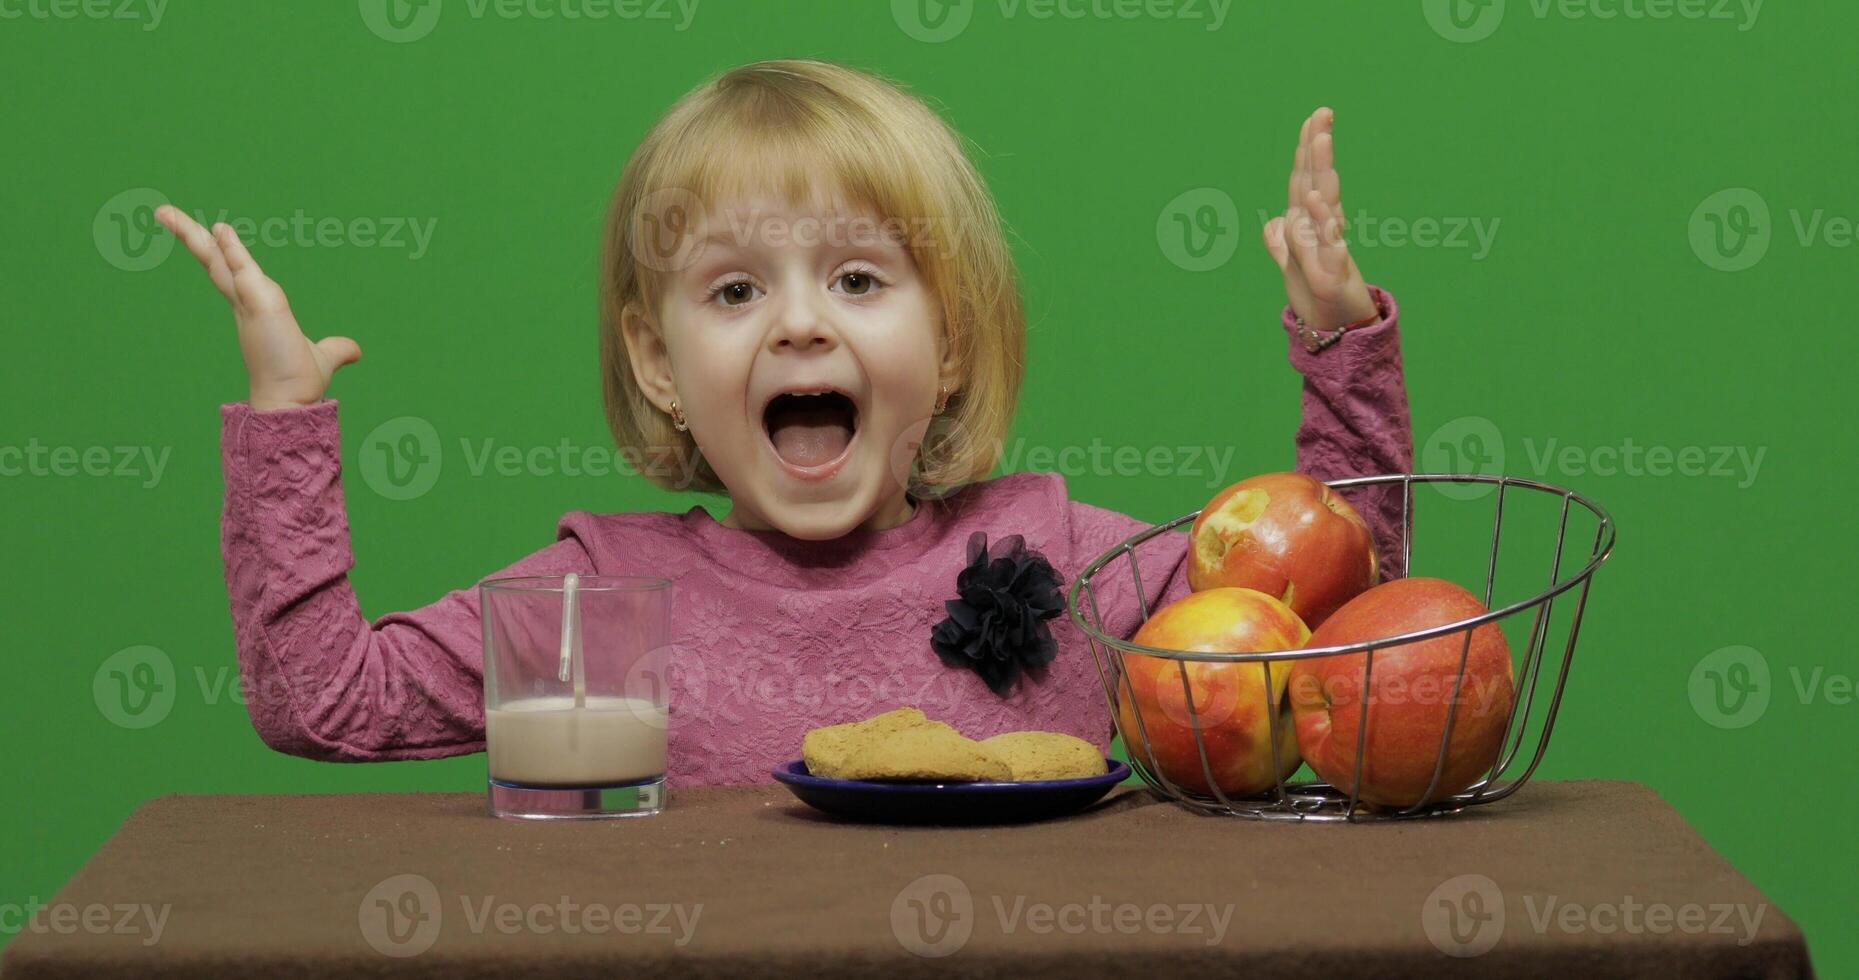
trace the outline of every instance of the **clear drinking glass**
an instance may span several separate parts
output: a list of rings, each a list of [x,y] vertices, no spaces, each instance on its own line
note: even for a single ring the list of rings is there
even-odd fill
[[[671,582],[660,578],[588,575],[493,579],[480,584],[484,645],[484,675],[490,812],[500,818],[583,819],[652,814],[664,807],[669,684]]]

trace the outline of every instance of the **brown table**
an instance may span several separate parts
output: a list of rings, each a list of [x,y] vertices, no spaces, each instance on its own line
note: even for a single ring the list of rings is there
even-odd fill
[[[1623,782],[1538,782],[1505,801],[1454,818],[1356,826],[1263,824],[1195,814],[1129,787],[1082,816],[1042,825],[948,829],[840,824],[803,807],[776,786],[682,790],[662,816],[594,824],[538,824],[491,820],[479,795],[166,796],[143,805],[4,952],[3,977],[389,977],[595,976],[1022,977],[1492,977],[1811,978],[1804,935],[1647,788]]]

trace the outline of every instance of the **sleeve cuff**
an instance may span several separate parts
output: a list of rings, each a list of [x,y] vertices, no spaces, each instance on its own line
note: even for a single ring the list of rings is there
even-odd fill
[[[1327,349],[1314,353],[1306,350],[1296,331],[1294,310],[1288,305],[1281,311],[1281,324],[1287,336],[1290,362],[1301,375],[1352,375],[1360,365],[1398,355],[1398,304],[1392,294],[1374,285],[1368,285],[1368,290],[1381,316],[1374,323],[1348,331],[1340,340]]]
[[[220,406],[222,422],[222,445],[228,461],[261,462],[272,460],[284,452],[289,452],[312,446],[339,454],[340,443],[337,401],[326,399],[311,405],[264,411],[254,410],[248,402],[227,403]]]

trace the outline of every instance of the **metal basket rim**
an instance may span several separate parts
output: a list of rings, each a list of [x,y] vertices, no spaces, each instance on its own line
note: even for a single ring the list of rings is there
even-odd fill
[[[1323,481],[1333,489],[1396,483],[1496,483],[1501,494],[1512,485],[1557,495],[1584,506],[1600,520],[1597,530],[1597,545],[1590,560],[1579,570],[1530,597],[1475,616],[1431,628],[1348,644],[1238,653],[1186,651],[1143,645],[1109,635],[1084,619],[1078,599],[1094,575],[1117,556],[1133,552],[1134,546],[1198,518],[1199,509],[1132,535],[1091,561],[1069,589],[1067,604],[1070,618],[1092,639],[1125,652],[1178,661],[1201,662],[1239,662],[1288,661],[1357,653],[1417,642],[1476,628],[1549,601],[1587,580],[1611,555],[1618,536],[1612,516],[1601,506],[1576,491],[1542,481],[1499,474],[1416,473],[1363,476]]]

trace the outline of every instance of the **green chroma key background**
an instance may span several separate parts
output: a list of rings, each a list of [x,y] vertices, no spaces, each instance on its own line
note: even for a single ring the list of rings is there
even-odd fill
[[[1298,120],[1318,104],[1333,104],[1354,249],[1368,277],[1399,295],[1421,468],[1500,470],[1575,487],[1612,509],[1623,545],[1598,579],[1554,743],[1538,778],[1605,777],[1649,782],[1804,926],[1826,976],[1859,971],[1859,940],[1851,939],[1854,667],[1844,594],[1851,579],[1849,372],[1859,347],[1839,300],[1854,274],[1855,71],[1847,50],[1859,9],[1835,4],[1520,0],[1267,3],[807,2],[322,4],[6,2],[0,35],[8,171],[0,343],[0,534],[8,561],[4,731],[12,802],[0,817],[0,905],[49,897],[138,802],[162,793],[479,790],[483,758],[365,766],[312,764],[262,746],[240,701],[219,553],[218,404],[245,394],[229,313],[181,248],[148,232],[153,201],[238,220],[312,334],[351,333],[368,356],[337,379],[358,590],[370,616],[419,605],[546,544],[564,510],[678,509],[698,500],[583,467],[606,448],[594,366],[595,262],[604,206],[623,161],[658,112],[709,72],[766,56],[820,56],[882,71],[930,95],[982,150],[979,162],[1012,229],[1032,324],[1029,370],[1007,465],[1063,468],[1076,497],[1158,521],[1197,507],[1218,483],[1291,464],[1299,393],[1275,319],[1282,286],[1257,241],[1261,210],[1280,210]]]

